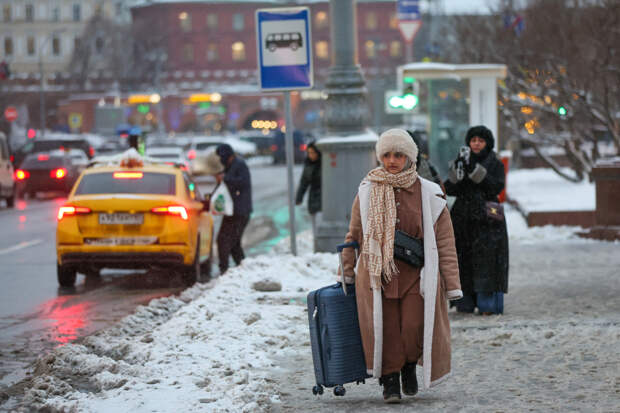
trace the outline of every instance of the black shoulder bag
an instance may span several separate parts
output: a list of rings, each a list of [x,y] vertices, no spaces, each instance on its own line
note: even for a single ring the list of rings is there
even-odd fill
[[[413,237],[406,233],[400,230],[396,230],[394,240],[394,258],[401,260],[414,267],[420,268],[424,266],[424,251],[423,240]]]

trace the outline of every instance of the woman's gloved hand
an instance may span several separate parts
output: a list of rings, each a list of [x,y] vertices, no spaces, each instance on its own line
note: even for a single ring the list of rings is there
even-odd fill
[[[468,171],[468,176],[471,181],[477,184],[481,183],[484,179],[486,177],[487,171],[480,163],[476,163],[475,165],[469,173]]]
[[[464,177],[464,167],[462,161],[458,157],[457,160],[449,162],[448,180],[455,184],[461,181]]]

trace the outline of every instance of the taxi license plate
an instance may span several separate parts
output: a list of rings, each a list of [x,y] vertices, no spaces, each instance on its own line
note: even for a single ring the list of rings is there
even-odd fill
[[[99,224],[104,225],[139,225],[143,224],[144,218],[143,214],[119,213],[99,213]]]
[[[139,245],[149,245],[156,244],[158,239],[155,237],[146,236],[144,237],[124,237],[102,238],[88,238],[84,240],[87,245],[114,246]]]

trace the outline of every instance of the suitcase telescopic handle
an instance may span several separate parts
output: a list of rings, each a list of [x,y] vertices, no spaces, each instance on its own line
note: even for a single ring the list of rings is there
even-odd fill
[[[346,248],[354,248],[356,256],[356,262],[358,258],[358,251],[360,247],[359,243],[356,241],[352,241],[347,243],[339,244],[336,248],[338,252],[340,264],[340,270],[342,278],[341,285],[345,296],[347,293],[344,273],[344,269],[342,257],[342,251]]]

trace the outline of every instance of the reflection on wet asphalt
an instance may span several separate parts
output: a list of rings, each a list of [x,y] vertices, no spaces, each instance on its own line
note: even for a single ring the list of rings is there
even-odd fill
[[[99,277],[85,277],[79,274],[75,288],[58,288],[56,278],[55,233],[57,208],[65,202],[64,198],[49,197],[17,202],[13,210],[0,207],[0,226],[3,230],[0,240],[0,264],[3,288],[0,292],[0,390],[28,376],[36,358],[57,346],[72,342],[114,323],[133,312],[138,305],[147,305],[152,299],[178,294],[185,288],[180,277],[172,271],[157,269],[138,271],[104,270]],[[278,241],[289,235],[288,220],[288,202],[286,196],[286,182],[282,181],[285,169],[281,167],[266,167],[252,169],[254,205],[254,212],[244,238],[247,256],[265,253]],[[306,205],[296,208],[296,230],[301,231],[310,227]],[[209,186],[199,181],[199,186],[203,193],[209,192]],[[212,266],[212,277],[218,277],[217,265]],[[300,171],[297,166],[295,173],[297,181]]]

